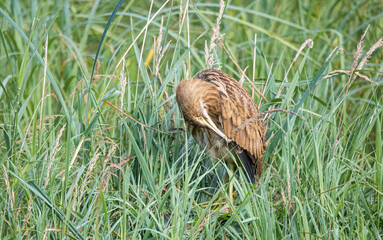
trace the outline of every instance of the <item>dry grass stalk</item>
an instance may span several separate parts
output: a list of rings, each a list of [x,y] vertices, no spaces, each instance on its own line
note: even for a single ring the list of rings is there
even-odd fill
[[[72,211],[76,211],[77,209],[78,204],[77,202],[79,195],[79,191],[77,185],[78,185],[77,182],[74,182],[74,187],[73,185],[74,190],[73,194],[73,198]]]
[[[48,55],[48,32],[45,25],[46,35],[46,37],[44,51],[44,71],[43,80],[42,97],[42,101],[40,111],[40,116],[43,116],[43,109],[44,103],[45,89],[46,79],[47,69],[48,59],[47,61]],[[40,117],[40,121],[39,124],[41,130],[42,124],[42,117]]]
[[[284,112],[292,114],[297,116],[307,123],[307,121],[301,116],[297,113],[288,110],[282,109],[271,109],[273,110],[264,111],[245,121],[239,126],[231,131],[234,132],[239,130],[251,123],[256,122],[262,119],[264,115],[269,114],[275,112]]]
[[[81,199],[85,192],[84,190],[86,185],[88,185],[89,181],[89,179],[98,160],[102,153],[100,152],[100,148],[101,147],[97,148],[96,153],[92,158],[89,163],[89,165],[84,177],[83,182],[80,188],[80,194],[79,199]],[[76,202],[76,196],[78,195],[74,195],[75,199],[74,198],[74,202]],[[72,204],[75,205],[77,204]]]
[[[299,172],[300,173],[301,166],[299,158],[299,156],[297,156],[297,171],[296,175],[298,183],[300,184],[301,180],[300,182]]]
[[[142,136],[143,138],[144,146],[143,151],[145,151],[146,147],[147,140],[145,132],[145,128],[141,125]],[[141,139],[141,135],[139,130],[138,132],[140,137],[140,141]]]
[[[183,13],[183,2],[184,1],[180,0],[179,7],[179,31],[178,35],[180,36],[182,29],[183,23],[185,19],[186,14]],[[182,19],[181,17],[182,15]]]
[[[352,71],[353,73],[357,66],[358,60],[361,56],[363,52],[363,44],[364,38],[368,30],[370,25],[368,25],[366,29],[362,35],[359,42],[358,42],[356,50],[354,54],[353,64],[351,68],[351,73]]]
[[[170,42],[167,43],[164,48],[162,48],[163,34],[163,16],[161,19],[161,23],[158,37],[157,38],[157,45],[155,61],[155,75],[158,76],[159,74],[159,69],[160,63],[164,55],[170,44]]]
[[[364,57],[362,59],[358,65],[359,66],[355,69],[359,70],[363,68],[361,67],[363,67],[365,63],[366,64],[373,53],[373,52],[382,46],[383,46],[383,38],[380,38],[368,51]]]
[[[83,87],[81,86],[85,83],[85,79],[82,79],[79,81],[78,82],[71,93],[70,93],[68,97],[65,101],[66,103],[71,99],[73,98],[76,93],[78,93],[78,91]],[[117,78],[116,76],[115,78]]]
[[[241,86],[242,86],[245,79],[245,75],[246,77],[245,73],[248,67],[246,67],[243,71],[240,78],[239,83]]]
[[[119,158],[120,160],[120,162],[116,164],[112,163],[108,167],[112,169],[112,172],[116,170],[117,169],[123,170],[122,166],[126,164],[133,159],[137,157],[136,156],[130,157],[126,159],[127,158],[122,159],[124,158],[118,156],[114,156],[112,157]]]
[[[170,0],[167,0],[158,10],[155,14],[153,14],[152,18],[148,21],[144,27],[136,37],[128,48],[123,55],[117,64],[115,68],[116,70],[120,66],[124,58],[126,58],[126,57],[130,50],[134,45],[138,39],[142,34],[147,29],[150,24],[157,16],[167,4]]]
[[[96,77],[99,73],[100,65],[100,61],[97,59],[96,61],[94,75],[93,74],[93,79],[95,79],[95,75]]]
[[[288,205],[287,198],[286,200],[286,195],[284,191],[284,189],[285,188],[281,187],[281,196],[285,207],[289,206]]]
[[[160,64],[162,59],[170,44],[170,42],[167,43],[164,48],[162,48],[163,34],[163,16],[161,19],[161,23],[159,31],[159,34],[157,38],[158,39],[154,39],[154,49],[157,45],[157,47],[154,52],[155,52],[155,57],[154,62],[155,60],[155,77],[156,75],[158,79],[161,85],[162,85],[162,79],[160,74],[159,73]],[[171,109],[172,105],[170,101],[168,101],[168,103],[164,106],[166,111],[168,112],[169,109]],[[168,94],[165,88],[164,90],[164,96],[165,101],[167,100],[169,95]]]
[[[189,19],[188,8],[189,4],[189,0],[186,1],[185,10],[184,12],[183,7],[183,1],[181,0],[180,3],[179,23],[179,30],[178,34],[180,37],[185,20],[186,18],[187,37],[187,43],[188,49],[190,49],[190,36]],[[184,71],[185,73],[186,78],[184,79],[188,79],[190,78],[191,66],[190,61],[191,63],[191,54],[189,50],[188,54],[188,68]]]
[[[190,30],[189,17],[189,13],[188,8],[189,0],[187,0],[187,3],[185,8],[186,10],[186,18],[187,36],[187,44],[189,50],[191,46],[190,41]],[[191,72],[191,51],[189,51],[188,54],[188,70],[186,72],[186,76],[189,80]]]
[[[109,165],[108,167],[109,162],[114,154],[117,148],[117,144],[115,143],[114,143],[109,151],[107,156],[105,160],[104,159],[103,169],[105,169],[102,174],[101,179],[101,189],[103,189],[104,190],[107,185],[107,184],[109,177],[112,173],[108,171],[110,167]]]
[[[256,59],[256,46],[257,38],[257,34],[255,33],[254,37],[254,41],[253,56],[253,73],[252,80],[254,83],[255,79],[255,75]]]
[[[137,69],[139,75],[140,72],[140,68],[141,66],[142,56],[144,51],[145,41],[146,43],[147,29],[149,28],[146,28],[144,32],[143,42],[142,45],[140,55],[138,67]],[[154,0],[151,0],[151,2],[147,18],[147,22],[151,21],[150,20],[150,17],[153,5]],[[137,76],[139,76],[138,74]]]
[[[187,18],[188,14],[188,10],[189,0],[186,1],[185,11],[183,11],[183,4],[182,0],[180,2],[179,22],[179,30],[178,34],[180,37],[182,30],[182,28],[185,20],[185,18],[187,22],[188,20]]]
[[[224,50],[228,56],[229,58],[234,64],[241,73],[248,81],[252,87],[252,88],[256,90],[256,91],[265,102],[268,102],[266,98],[265,98],[261,92],[244,73],[244,72],[236,62],[231,56],[230,54],[224,45],[222,41],[219,40],[220,45]]]
[[[48,226],[47,226],[44,231],[43,240],[47,240],[47,236],[49,228]]]
[[[123,59],[123,64],[121,68],[120,75],[121,92],[120,101],[120,109],[123,109],[124,100],[124,96],[126,88],[127,83],[126,78],[124,73],[125,65],[125,59]]]
[[[140,122],[132,117],[128,114],[124,112],[123,111],[112,104],[106,101],[102,101],[106,104],[110,106],[116,110],[132,120],[137,123],[144,127],[148,128],[161,133],[169,135],[168,133],[162,131],[151,127],[147,125]]]
[[[287,207],[288,211],[290,210],[292,205],[291,202],[292,204],[291,194],[291,190],[290,175],[289,168],[288,164],[286,164],[286,168],[287,182],[287,189],[288,199],[288,203]]]
[[[255,71],[256,63],[256,46],[257,34],[255,33],[254,37],[254,41],[253,56],[253,71],[252,80],[254,83],[255,79],[255,73],[256,69]],[[252,96],[254,99],[254,89],[252,89]],[[260,107],[260,104],[257,106]],[[263,85],[263,82],[262,83]],[[262,99],[261,100],[262,102]]]
[[[29,220],[31,216],[32,202],[31,198],[30,200],[29,198],[28,203],[27,211],[26,213],[23,220],[22,220],[25,225],[30,224]]]
[[[342,51],[346,53],[346,50],[341,46],[337,47],[335,47],[326,59],[325,62],[327,62],[335,52],[336,56],[340,51]]]
[[[48,165],[47,170],[47,174],[45,180],[45,187],[48,185],[49,181],[50,178],[49,178],[52,165],[54,160],[57,153],[61,148],[63,146],[59,146],[59,142],[62,136],[66,126],[66,124],[64,124],[64,125],[60,130],[55,142],[55,144],[50,154],[50,156]]]
[[[352,71],[344,70],[335,70],[331,72],[330,73],[323,77],[323,79],[327,79],[333,77],[337,75],[337,73],[342,73],[347,75],[350,76],[351,72]],[[365,80],[375,84],[375,85],[379,85],[377,83],[373,82],[370,78],[363,74],[359,72],[354,72],[355,76],[354,77],[355,79],[357,75],[359,77],[364,79],[365,79]]]
[[[9,204],[11,209],[11,211],[13,211],[15,199],[14,198],[14,194],[12,194],[13,192],[11,189],[10,183],[9,180],[9,176],[8,176],[6,168],[4,164],[2,164],[3,169],[4,173],[4,181],[6,186],[8,197],[9,195],[9,202],[10,200]]]
[[[297,200],[290,203],[292,204],[296,204],[296,203],[305,201],[313,198],[324,194],[332,191],[336,189],[340,188],[344,186],[352,183],[356,181],[352,180],[347,182],[346,182],[337,186],[327,190],[310,196],[303,199]],[[383,193],[379,192],[381,194],[383,194]]]
[[[330,222],[328,230],[328,235],[327,239],[330,240],[331,238],[331,224],[332,222],[330,218]]]
[[[211,37],[209,45],[208,44],[206,40],[205,43],[205,59],[206,67],[207,69],[214,68],[220,68],[220,63],[215,61],[214,57],[213,50],[216,46],[216,42],[222,39],[223,35],[221,34],[220,33],[220,28],[221,20],[223,15],[225,4],[223,0],[220,0],[220,8],[216,23],[216,27],[212,27],[212,37]]]
[[[284,77],[284,81],[287,81],[287,77],[291,69],[293,64],[295,63],[299,56],[302,52],[304,48],[309,47],[307,48],[312,48],[313,46],[313,40],[311,39],[307,39],[300,47],[296,54],[287,71]],[[282,84],[280,88],[275,97],[275,98],[279,98],[281,94],[284,89],[284,85]]]
[[[374,112],[371,116],[369,120],[369,124],[367,125],[371,125],[372,121],[374,118],[375,117],[377,108],[376,109],[375,107]]]

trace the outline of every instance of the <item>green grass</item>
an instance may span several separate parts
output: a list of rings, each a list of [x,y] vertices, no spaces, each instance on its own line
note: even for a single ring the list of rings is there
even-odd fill
[[[383,48],[377,49],[363,68],[354,72],[351,78],[345,73],[323,78],[333,70],[351,70],[357,45],[366,28],[371,25],[364,38],[362,58],[383,35],[383,4],[380,0],[344,1],[227,1],[220,25],[222,41],[230,56],[217,44],[212,51],[215,60],[224,71],[240,79],[241,73],[236,64],[243,70],[247,67],[246,74],[263,93],[268,102],[262,101],[261,112],[272,108],[287,110],[264,116],[270,121],[267,127],[268,147],[264,157],[264,172],[258,184],[252,187],[241,172],[231,177],[238,194],[234,204],[225,209],[214,206],[220,196],[228,202],[228,183],[223,183],[212,196],[207,193],[216,174],[228,171],[225,166],[211,162],[209,158],[184,129],[185,125],[175,101],[175,87],[181,80],[190,78],[205,67],[205,40],[208,45],[219,14],[219,1],[181,1],[154,1],[151,9],[149,1],[124,1],[118,9],[118,1],[35,1],[5,0],[0,3],[0,174],[4,181],[0,181],[0,239],[298,239],[381,239],[383,235],[383,180],[382,133],[383,111]],[[158,58],[157,45],[152,58],[154,42],[162,28],[161,48],[169,45],[162,58]],[[312,49],[306,47],[294,62],[298,49],[308,38],[314,41]],[[138,121],[131,120],[105,104],[104,100],[113,104]],[[246,79],[244,85],[253,95],[257,105],[261,99]],[[359,77],[353,78],[358,73],[368,76],[371,82]],[[339,45],[346,49],[331,54]]]

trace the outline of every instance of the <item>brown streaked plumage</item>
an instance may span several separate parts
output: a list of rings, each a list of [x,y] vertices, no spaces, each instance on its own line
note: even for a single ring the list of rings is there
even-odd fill
[[[266,148],[263,121],[259,114],[258,108],[249,94],[234,78],[220,70],[216,69],[209,69],[199,72],[193,79],[181,81],[177,87],[176,94],[176,100],[183,115],[186,123],[194,138],[202,147],[206,146],[210,153],[213,157],[222,158],[229,164],[233,164],[233,160],[226,148],[234,149],[242,163],[251,181],[255,183],[255,174],[261,175],[263,163],[262,155]]]

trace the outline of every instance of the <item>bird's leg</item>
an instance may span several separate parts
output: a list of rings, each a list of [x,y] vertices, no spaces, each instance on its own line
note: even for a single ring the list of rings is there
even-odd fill
[[[231,178],[230,176],[229,191],[229,196],[231,204],[233,204],[233,183],[231,179]],[[229,164],[229,167],[232,174],[234,174],[234,166],[233,164]]]

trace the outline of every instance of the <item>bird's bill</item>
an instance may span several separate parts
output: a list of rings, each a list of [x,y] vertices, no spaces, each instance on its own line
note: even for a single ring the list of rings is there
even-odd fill
[[[225,134],[221,131],[218,128],[214,123],[209,117],[202,117],[201,120],[203,124],[204,125],[208,127],[214,132],[218,135],[223,138],[227,141],[229,141],[229,140]]]

